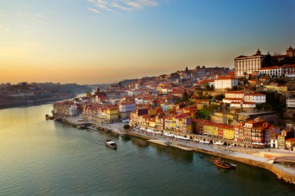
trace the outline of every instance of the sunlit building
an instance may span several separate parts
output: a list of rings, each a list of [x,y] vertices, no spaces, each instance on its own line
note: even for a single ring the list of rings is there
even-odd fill
[[[255,52],[257,53],[251,56],[247,56],[241,55],[237,57],[234,59],[235,63],[235,73],[236,77],[242,77],[246,74],[252,74],[256,72],[258,72],[258,70],[262,68],[262,64],[263,60],[265,57],[265,55],[262,55],[259,49]]]

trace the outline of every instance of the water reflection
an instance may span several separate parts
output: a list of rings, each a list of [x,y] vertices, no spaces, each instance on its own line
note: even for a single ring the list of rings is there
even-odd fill
[[[174,160],[181,161],[185,162],[190,163],[193,161],[193,152],[191,151],[186,151],[173,147],[157,145],[157,144],[150,143],[151,146],[156,148],[158,154],[165,154],[172,158]]]
[[[132,138],[129,136],[125,135],[121,137],[122,139],[122,141],[128,142],[129,140],[130,142]]]
[[[140,147],[144,148],[149,146],[149,142],[148,141],[143,139],[137,138],[133,137],[135,138],[131,138],[131,142],[136,145]]]

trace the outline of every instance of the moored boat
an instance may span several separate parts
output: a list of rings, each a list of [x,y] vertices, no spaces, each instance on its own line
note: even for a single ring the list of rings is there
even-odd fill
[[[235,168],[236,166],[237,165],[227,162],[223,161],[219,159],[216,159],[213,161],[216,166],[221,168],[226,169]]]
[[[45,116],[46,120],[53,120],[54,118],[54,117],[47,114]]]
[[[117,149],[117,144],[113,141],[110,139],[106,139],[105,144],[112,149]]]

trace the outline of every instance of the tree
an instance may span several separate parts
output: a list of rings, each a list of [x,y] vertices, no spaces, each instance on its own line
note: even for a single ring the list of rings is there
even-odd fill
[[[272,56],[268,53],[265,57],[262,63],[262,67],[268,67],[272,65],[271,63],[272,59]]]
[[[220,95],[216,95],[215,98],[216,100],[221,101],[222,101],[225,96],[222,94],[218,94]]]
[[[214,92],[215,88],[215,87],[212,83],[211,87],[211,91],[212,89]]]
[[[198,91],[197,94],[199,99],[203,99],[204,98],[203,93],[202,91]]]
[[[122,127],[126,130],[129,130],[130,129],[130,125],[128,124],[126,124]]]
[[[209,120],[210,116],[210,112],[208,110],[202,109],[197,112],[197,117],[201,119]]]
[[[187,100],[188,102],[189,97],[187,91],[185,90],[183,94],[182,100],[186,102]]]

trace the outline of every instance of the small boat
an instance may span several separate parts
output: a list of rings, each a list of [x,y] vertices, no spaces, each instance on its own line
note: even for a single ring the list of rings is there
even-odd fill
[[[229,164],[231,168],[235,168],[237,166],[235,164],[227,162],[227,164]]]
[[[96,131],[98,130],[96,126],[92,125],[93,126],[89,126],[88,129],[90,129]]]
[[[117,144],[113,141],[110,139],[106,139],[105,144],[112,149],[117,149]]]
[[[235,168],[236,166],[237,165],[227,162],[223,161],[219,159],[215,159],[214,161],[213,159],[214,164],[218,167],[225,169]]]
[[[78,125],[77,127],[78,129],[82,129],[83,130],[87,128],[87,126],[85,125]]]
[[[275,159],[271,159],[267,160],[268,163],[273,164],[275,161]]]
[[[54,117],[47,114],[45,116],[46,120],[53,120],[54,118]]]

